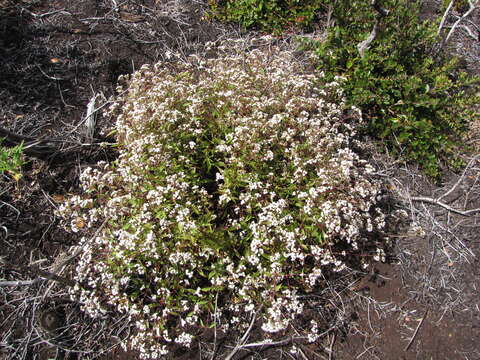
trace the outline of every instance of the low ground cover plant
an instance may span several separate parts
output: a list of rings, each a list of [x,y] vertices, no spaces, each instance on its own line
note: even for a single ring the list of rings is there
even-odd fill
[[[242,41],[226,41],[214,47],[218,56],[207,60],[192,57],[188,62],[164,63],[144,67],[125,80],[108,114],[117,118],[116,127],[120,155],[117,161],[86,169],[81,176],[83,193],[68,200],[58,212],[67,218],[72,231],[86,232],[79,246],[81,254],[75,273],[78,284],[72,293],[92,316],[115,312],[127,314],[137,330],[125,345],[139,351],[146,358],[166,354],[170,344],[190,345],[198,329],[215,326],[220,331],[245,328],[254,312],[266,334],[285,330],[304,309],[299,295],[314,291],[331,272],[339,272],[352,264],[360,265],[373,256],[384,257],[382,231],[386,219],[376,202],[381,187],[369,176],[374,169],[354,152],[356,126],[362,121],[360,110],[346,105],[339,82],[318,82],[320,74],[312,74],[288,51],[282,50],[266,38],[259,41],[269,45],[246,52]],[[315,340],[317,326],[313,324],[310,340]],[[86,235],[95,233],[92,240]]]
[[[23,154],[23,146],[22,144],[12,147],[5,147],[1,146],[3,140],[4,139],[0,138],[0,174],[6,173],[13,177],[17,181],[22,177],[21,168],[24,163]]]

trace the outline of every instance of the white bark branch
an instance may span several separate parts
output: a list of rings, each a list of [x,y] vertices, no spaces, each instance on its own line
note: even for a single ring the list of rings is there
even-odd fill
[[[9,281],[0,281],[0,287],[9,287],[26,286],[30,286],[36,283],[46,280],[47,279],[36,278],[38,279],[31,280],[27,280]]]
[[[457,188],[464,179],[466,175],[467,170],[471,168],[474,163],[480,158],[480,154],[472,158],[466,166],[462,174],[454,185],[445,193],[435,200],[439,201],[448,196]]]
[[[447,17],[453,5],[454,1],[455,0],[452,0],[449,4],[442,18],[437,32],[437,36],[439,36],[441,32]]]
[[[473,1],[471,0],[468,1],[470,6],[468,10],[456,21],[450,30],[445,40],[445,43],[447,43],[454,32],[457,26],[472,13],[475,9],[478,2],[478,0]]]
[[[244,344],[248,337],[252,329],[258,313],[262,310],[263,306],[258,309],[258,311],[254,314],[253,315],[251,321],[248,328],[233,350],[225,359],[226,360],[231,360],[236,353],[243,347],[244,347]]]
[[[472,168],[475,162],[480,158],[480,154],[478,154],[469,161],[462,174],[455,183],[450,189],[440,196],[436,198],[420,196],[418,197],[410,197],[410,201],[422,202],[431,204],[436,205],[442,207],[448,211],[462,216],[470,216],[478,212],[480,212],[480,208],[473,209],[467,210],[461,210],[454,208],[450,206],[444,202],[442,200],[454,192],[457,187],[463,182],[466,176],[467,171]]]
[[[389,11],[385,9],[380,6],[377,0],[372,0],[371,6],[376,10],[378,14],[375,20],[374,26],[373,26],[372,30],[366,40],[360,42],[357,46],[360,56],[363,58],[365,54],[365,51],[369,49],[371,44],[376,37],[378,32],[378,28],[380,21],[380,19],[388,15]]]
[[[462,211],[454,208],[442,202],[432,198],[428,197],[411,197],[411,201],[423,202],[435,205],[437,205],[453,213],[464,216],[469,216],[474,214],[478,212],[480,212],[480,208]]]
[[[357,48],[359,52],[361,58],[363,58],[365,54],[365,51],[369,49],[371,43],[375,38],[376,37],[379,23],[379,19],[377,18],[376,17],[375,22],[373,28],[367,39],[361,42],[357,45]]]

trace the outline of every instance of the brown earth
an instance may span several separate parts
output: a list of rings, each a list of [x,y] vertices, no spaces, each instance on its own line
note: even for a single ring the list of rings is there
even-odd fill
[[[102,106],[114,92],[118,75],[130,73],[144,64],[166,59],[169,52],[196,53],[205,42],[228,36],[241,36],[239,29],[202,20],[206,1],[156,0],[119,1],[103,0],[68,1],[64,0],[0,0],[0,126],[17,134],[50,141],[58,151],[37,155],[25,166],[23,177],[17,184],[4,176],[0,179],[0,256],[10,264],[0,268],[0,278],[8,280],[25,280],[38,278],[39,270],[53,271],[60,262],[59,256],[69,253],[70,247],[78,242],[78,238],[63,231],[54,213],[56,204],[69,194],[78,192],[78,176],[81,169],[100,160],[114,160],[114,150],[97,145],[102,141],[113,141],[99,133],[111,127],[111,120],[99,116],[93,145],[82,124],[87,104],[94,94],[98,95],[98,106]],[[347,279],[338,299],[319,310],[327,323],[336,322],[336,329],[314,344],[297,344],[298,352],[291,352],[288,346],[272,349],[239,352],[235,359],[436,359],[480,359],[480,326],[479,217],[462,217],[435,206],[412,202],[407,209],[427,233],[422,238],[411,234],[399,238],[390,264],[373,264],[368,274],[356,274]],[[124,335],[128,328],[109,334],[109,321],[94,321],[82,316],[77,304],[70,301],[66,289],[57,285],[49,290],[49,283],[42,282],[31,286],[0,287],[0,359],[81,359],[87,356],[67,350],[75,341],[85,349]],[[421,195],[437,197],[455,185],[459,175],[452,174],[441,186],[431,184],[414,168],[392,170],[388,165],[389,159],[377,159],[384,176],[397,179],[391,186],[408,197]],[[449,204],[458,208],[480,208],[478,162],[474,162],[450,197]],[[459,32],[452,46],[455,51],[466,54],[466,67],[479,74],[479,43]],[[40,315],[52,310],[71,325],[70,338],[60,340],[40,327]],[[213,341],[212,331],[205,331],[195,349],[187,352],[180,348],[171,359],[199,359]],[[137,354],[127,354],[117,348],[101,356],[105,359],[137,359]],[[424,16],[438,15],[438,1],[428,1]],[[253,331],[250,341],[261,341],[261,332]],[[217,352],[215,358],[223,358],[232,348]],[[228,335],[218,334],[217,342],[229,341]],[[479,19],[478,10],[471,19]]]

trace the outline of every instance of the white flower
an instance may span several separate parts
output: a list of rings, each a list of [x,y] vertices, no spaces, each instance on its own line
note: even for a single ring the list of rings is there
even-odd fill
[[[367,175],[375,170],[352,150],[355,143],[352,139],[361,116],[359,109],[348,112],[339,84],[343,79],[321,86],[317,75],[308,73],[293,54],[264,39],[225,41],[210,44],[217,54],[214,58],[202,59],[197,56],[169,67],[162,63],[144,66],[127,80],[109,114],[115,116],[119,147],[119,159],[113,164],[101,163],[84,171],[81,176],[82,196],[71,197],[57,212],[65,218],[65,227],[96,234],[92,240],[82,240],[76,271],[76,279],[92,287],[92,291],[76,287],[71,292],[91,316],[99,316],[112,309],[122,312],[134,328],[128,345],[144,359],[167,354],[166,342],[190,347],[193,336],[184,330],[211,320],[214,287],[218,295],[215,321],[221,329],[249,327],[247,313],[257,312],[264,331],[274,333],[289,328],[296,317],[304,312],[304,301],[295,295],[295,289],[285,289],[285,284],[296,284],[299,291],[310,291],[330,271],[344,271],[348,254],[373,247],[377,261],[385,259],[385,252],[365,237],[365,233],[383,230],[386,218],[377,205],[380,186]],[[168,329],[169,318],[183,313],[177,329]],[[305,333],[311,343],[318,338],[317,324]],[[265,305],[262,312],[257,298]],[[165,58],[176,56],[168,51]]]

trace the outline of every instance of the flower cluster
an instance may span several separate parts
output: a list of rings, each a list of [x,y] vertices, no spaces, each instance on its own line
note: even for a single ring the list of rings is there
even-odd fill
[[[116,128],[120,153],[118,160],[111,164],[101,163],[84,171],[81,178],[84,194],[70,198],[59,210],[73,231],[97,230],[93,240],[84,240],[80,245],[82,252],[76,271],[78,281],[88,286],[74,288],[74,293],[92,316],[113,310],[127,314],[137,330],[127,345],[140,351],[145,358],[166,354],[170,342],[190,346],[196,327],[217,324],[223,331],[232,325],[245,326],[248,313],[257,312],[267,333],[284,330],[304,307],[296,294],[313,290],[328,272],[344,270],[349,254],[360,254],[367,249],[376,251],[375,234],[384,227],[384,216],[375,203],[380,187],[368,177],[373,168],[352,150],[352,138],[361,119],[360,111],[346,106],[338,82],[323,83],[321,74],[311,73],[290,53],[263,39],[269,45],[242,52],[245,44],[226,42],[216,47],[217,56],[210,59],[191,58],[189,62],[163,63],[143,67],[126,80],[108,114],[117,118]]]

